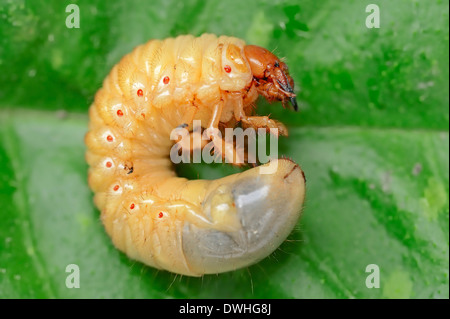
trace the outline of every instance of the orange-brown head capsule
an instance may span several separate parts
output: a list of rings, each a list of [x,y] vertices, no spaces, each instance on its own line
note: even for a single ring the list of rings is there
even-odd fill
[[[259,93],[269,100],[280,100],[283,104],[287,98],[297,112],[298,107],[293,89],[294,85],[293,79],[289,75],[288,69],[287,65],[271,52],[264,48],[254,45],[247,45],[243,48],[250,65],[254,80]]]

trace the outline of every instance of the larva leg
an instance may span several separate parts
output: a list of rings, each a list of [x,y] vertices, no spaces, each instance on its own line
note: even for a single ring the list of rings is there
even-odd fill
[[[218,125],[221,113],[222,106],[220,104],[215,107],[213,116],[207,128],[211,130],[207,133],[214,144],[215,155],[221,157],[231,163],[237,165],[244,163],[245,157],[242,159],[238,157],[239,152],[236,149],[232,143],[226,143],[224,139],[214,134],[218,128]],[[188,150],[192,153],[198,149],[202,150],[208,143],[208,140],[202,139],[202,133],[198,131],[189,132],[189,136],[185,136],[181,137],[176,141],[177,145],[177,150],[180,154],[183,149]],[[193,107],[184,117],[185,121],[176,128],[187,128],[189,123],[191,123],[197,111],[197,107]],[[235,153],[237,157],[236,161],[233,157]],[[200,143],[195,143],[195,141],[200,141]]]
[[[239,95],[232,95],[230,94],[229,98],[232,102],[233,100],[234,108],[234,115],[237,122],[241,121],[241,119],[247,117],[246,113],[245,113],[243,101],[242,97]]]
[[[245,150],[238,150],[234,144],[226,141],[222,138],[214,137],[213,142],[214,144],[215,156],[221,156],[223,160],[226,160],[230,164],[237,166],[240,166],[245,163],[246,155]]]
[[[209,129],[218,129],[218,125],[222,114],[223,106],[223,102],[220,102],[214,107],[212,116],[210,122],[208,126]]]
[[[288,130],[284,124],[276,120],[271,119],[267,116],[246,116],[242,118],[241,119],[241,120],[244,125],[244,127],[251,127],[255,129],[262,128],[264,128],[268,130],[272,128],[274,128],[278,129],[278,135],[287,136],[288,136]]]
[[[198,131],[194,131],[189,133],[189,137],[182,138],[182,137],[179,138],[176,143],[178,144],[178,151],[180,152],[184,149],[189,149],[191,153],[195,150],[199,149],[201,150],[207,145],[208,141],[203,139],[202,138],[202,133]],[[200,144],[195,143],[194,141],[200,141]]]
[[[196,131],[194,132],[190,132],[188,138],[184,137],[180,137],[176,142],[178,146],[178,152],[182,152],[183,149],[189,149],[191,153],[196,149],[202,149],[207,143],[206,141],[202,140],[201,133]],[[198,107],[194,105],[188,107],[188,109],[183,116],[181,123],[176,129],[181,129],[188,128],[191,123],[193,122],[194,118],[198,111]],[[198,145],[193,141],[201,141],[201,145]]]
[[[288,136],[288,131],[284,124],[278,121],[271,119],[267,116],[247,116],[245,112],[242,98],[238,96],[234,96],[234,110],[235,118],[237,121],[241,121],[244,125],[244,127],[251,127],[255,129],[262,128],[268,129],[273,128],[278,129],[278,135]]]
[[[222,158],[228,160],[226,161],[230,163],[238,166],[244,162],[245,158],[240,158],[239,156],[240,152],[237,152],[233,143],[230,143],[219,137],[214,133],[218,131],[218,125],[222,114],[223,106],[224,102],[222,101],[215,106],[212,117],[208,126],[207,130],[209,130],[207,133],[209,137],[211,137],[214,144],[215,156],[222,156]]]
[[[193,121],[194,118],[198,110],[198,108],[197,107],[193,105],[194,106],[189,107],[188,111],[183,115],[182,123],[177,127],[181,128],[188,127]]]

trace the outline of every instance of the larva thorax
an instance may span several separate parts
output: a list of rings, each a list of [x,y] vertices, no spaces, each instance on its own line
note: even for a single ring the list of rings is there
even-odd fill
[[[144,45],[139,46],[131,53],[123,58],[117,67],[112,72],[109,79],[114,83],[105,83],[105,89],[115,91],[126,100],[132,100],[137,109],[133,110],[138,115],[144,110],[148,112],[153,108],[180,108],[192,106],[209,109],[223,99],[226,92],[239,92],[250,86],[252,81],[252,73],[244,54],[244,41],[235,38],[222,36],[218,38],[213,35],[203,35],[202,37],[182,36],[175,39],[171,38],[163,41],[154,40]],[[117,80],[118,87],[114,85]]]

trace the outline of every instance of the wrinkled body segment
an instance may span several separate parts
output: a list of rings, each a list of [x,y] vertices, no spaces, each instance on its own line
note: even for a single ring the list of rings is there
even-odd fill
[[[192,276],[229,271],[253,264],[273,252],[291,232],[299,217],[304,197],[304,176],[298,165],[290,160],[278,160],[278,168],[274,174],[260,174],[261,166],[217,180],[189,180],[176,176],[168,154],[175,141],[170,139],[171,131],[182,124],[191,127],[193,120],[200,120],[205,128],[218,126],[233,127],[240,121],[244,126],[286,129],[282,124],[264,117],[251,117],[255,100],[261,94],[269,94],[279,100],[294,98],[292,79],[283,74],[286,79],[272,83],[267,73],[259,82],[252,70],[253,65],[246,56],[244,42],[236,38],[206,34],[200,37],[184,36],[163,40],[153,40],[136,48],[113,68],[96,95],[90,110],[89,130],[85,139],[87,147],[86,158],[89,165],[89,185],[95,194],[94,201],[101,212],[101,219],[115,246],[132,258],[153,267]]]

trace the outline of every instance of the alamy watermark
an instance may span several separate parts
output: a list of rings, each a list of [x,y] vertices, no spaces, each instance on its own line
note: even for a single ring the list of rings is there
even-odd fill
[[[380,288],[380,270],[378,265],[376,264],[370,264],[366,266],[365,272],[370,273],[366,278],[366,282],[365,280],[366,287],[370,289],[375,288]]]
[[[278,158],[278,128],[269,128],[270,134],[267,134],[267,129],[263,128],[256,130],[252,128],[243,129],[239,127],[237,128],[225,128],[225,135],[224,139],[219,129],[209,128],[201,132],[202,127],[200,120],[194,120],[192,133],[185,127],[179,127],[171,131],[170,139],[178,142],[172,148],[170,152],[170,158],[173,163],[200,163],[202,160],[206,163],[219,163],[223,162],[228,163],[241,164],[245,162],[252,164],[271,162],[268,166],[261,167],[261,174],[271,174],[275,172],[277,168],[277,161],[269,161]],[[267,155],[267,144],[269,144],[269,151]],[[269,141],[266,139],[269,135]]]
[[[365,23],[366,27],[370,29],[375,28],[380,28],[380,9],[378,5],[374,4],[370,4],[366,6],[366,13],[370,13],[366,18]]]
[[[80,269],[78,265],[76,264],[70,264],[66,266],[65,272],[70,274],[68,275],[67,275],[65,283],[67,288],[71,289],[76,288],[80,288]]]
[[[78,5],[74,4],[68,4],[65,9],[66,13],[70,13],[66,18],[66,19],[65,23],[67,28],[80,28],[80,10]]]

